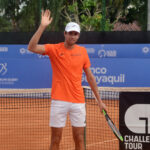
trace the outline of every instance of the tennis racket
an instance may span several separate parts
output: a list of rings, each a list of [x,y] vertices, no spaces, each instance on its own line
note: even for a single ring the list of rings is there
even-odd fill
[[[121,134],[113,122],[110,118],[108,114],[107,115],[107,111],[103,109],[103,113],[109,126],[112,130],[115,135],[119,140],[123,142],[124,140]]]
[[[107,111],[103,109],[102,111],[109,126],[112,130],[115,136],[122,142],[124,141],[124,140],[121,134],[113,122],[110,118],[108,114],[107,115]],[[96,101],[97,101],[98,104],[98,101],[94,93],[92,94],[94,95]]]

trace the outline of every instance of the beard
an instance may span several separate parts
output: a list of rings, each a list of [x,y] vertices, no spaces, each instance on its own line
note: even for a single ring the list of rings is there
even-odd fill
[[[74,46],[72,45],[76,44],[77,40],[71,40],[73,39],[66,41],[67,45],[70,46]]]

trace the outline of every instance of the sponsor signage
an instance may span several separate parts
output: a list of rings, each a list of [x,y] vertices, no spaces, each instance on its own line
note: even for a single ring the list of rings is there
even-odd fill
[[[122,144],[120,141],[120,150],[149,150],[150,148],[150,93],[146,92],[124,92],[120,94],[120,111],[119,113],[120,131],[122,134],[124,138],[124,142]]]
[[[52,72],[50,62],[48,59],[9,59],[3,58],[5,59],[0,59],[0,88],[24,88],[22,89],[29,88],[50,88],[51,86]]]
[[[11,59],[9,58],[18,59],[46,59],[44,58],[48,59],[48,56],[44,56],[39,54],[36,54],[31,52],[27,49],[27,45],[0,45],[0,58],[6,58]]]
[[[88,54],[90,58],[150,58],[150,44],[79,44],[87,49]],[[0,45],[0,57],[13,58],[35,58],[39,59],[44,58],[48,58],[47,56],[43,56],[35,54],[27,50],[27,45]]]
[[[149,44],[107,44],[103,45],[99,44],[81,44],[86,47],[91,61],[91,69],[96,79],[98,86],[135,87],[150,87],[150,82],[149,78],[150,76],[150,70],[149,68],[150,64],[150,60],[148,59],[149,55]],[[50,88],[52,80],[51,75],[52,77],[52,71],[48,56],[45,56],[32,53],[27,50],[27,45],[0,45],[0,87],[3,88]],[[88,85],[84,72],[83,74],[82,81],[82,85]]]
[[[83,44],[82,46],[86,47],[87,51],[89,55],[89,57],[94,58],[150,58],[150,44]]]
[[[106,59],[102,60],[96,59],[91,59],[91,70],[95,76],[98,86],[123,87],[149,87],[150,83],[149,77],[150,77],[149,67],[150,65],[150,61],[146,60],[122,59],[121,60],[115,59]],[[0,59],[0,87],[3,88],[50,88],[51,86],[52,75],[52,71],[49,59]],[[85,73],[83,73],[82,80],[82,85],[88,85],[86,78]]]
[[[128,58],[120,59],[101,59],[91,58],[91,70],[93,73],[96,79],[98,86],[102,86],[119,87],[148,87],[150,86],[150,82],[149,78],[150,76],[150,72],[149,68],[150,62],[148,59],[126,59]],[[88,84],[85,74],[83,72],[82,83],[87,86]]]

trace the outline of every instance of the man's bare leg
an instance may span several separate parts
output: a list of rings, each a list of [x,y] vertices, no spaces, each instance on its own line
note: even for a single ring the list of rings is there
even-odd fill
[[[51,127],[51,133],[52,131],[51,136],[51,141],[50,150],[59,150],[60,140],[61,142],[63,128],[59,128]]]
[[[72,127],[74,142],[75,140],[75,150],[85,150],[84,145],[84,127]]]

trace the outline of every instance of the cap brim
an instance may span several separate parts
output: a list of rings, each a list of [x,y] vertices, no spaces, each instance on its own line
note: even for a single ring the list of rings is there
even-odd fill
[[[74,31],[80,33],[80,31],[76,29],[72,29],[68,30],[64,30],[67,32],[71,32]]]

